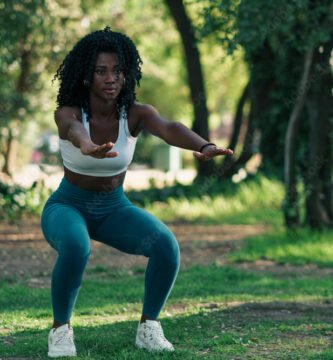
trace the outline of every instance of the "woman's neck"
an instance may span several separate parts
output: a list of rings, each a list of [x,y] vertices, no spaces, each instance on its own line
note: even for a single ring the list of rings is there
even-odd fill
[[[99,118],[111,117],[115,114],[117,114],[117,100],[113,100],[108,102],[94,101],[90,101],[90,112],[92,116],[92,117]]]

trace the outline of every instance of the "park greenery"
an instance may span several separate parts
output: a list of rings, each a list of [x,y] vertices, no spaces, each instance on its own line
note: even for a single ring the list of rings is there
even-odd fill
[[[13,0],[2,2],[0,37],[0,93],[1,97],[0,120],[1,141],[0,146],[2,173],[11,176],[16,169],[28,162],[41,134],[57,134],[53,116],[57,84],[52,82],[55,71],[72,45],[87,32],[109,25],[115,30],[125,32],[136,42],[144,60],[144,79],[137,93],[140,101],[153,104],[167,118],[182,122],[207,139],[235,150],[235,156],[207,162],[191,161],[198,171],[197,182],[204,181],[207,177],[221,182],[221,193],[228,190],[223,186],[256,154],[260,154],[262,160],[259,172],[269,177],[274,177],[284,183],[283,209],[285,224],[290,227],[305,225],[318,229],[331,226],[333,220],[331,174],[332,153],[331,134],[332,104],[332,7],[330,1],[301,0],[268,2],[263,0],[226,0],[219,2],[211,0],[157,3],[151,0],[145,0],[138,6],[134,0],[119,1],[89,0],[83,1]],[[134,161],[149,163],[154,144],[144,132]],[[232,132],[229,139],[209,139],[209,133],[218,128],[231,113],[233,117]],[[58,157],[52,157],[52,161],[59,161]]]
[[[240,98],[239,113],[246,102],[250,104],[246,136],[242,152],[238,160],[225,162],[228,166],[221,169],[228,173],[237,165],[241,166],[252,156],[256,131],[260,134],[259,150],[263,157],[262,171],[266,173],[275,172],[285,183],[284,213],[286,225],[293,226],[300,224],[301,218],[300,194],[299,183],[303,184],[302,188],[306,197],[304,222],[317,230],[332,223],[332,186],[331,182],[332,164],[332,132],[331,128],[332,116],[332,59],[333,35],[332,31],[333,9],[330,1],[319,1],[303,0],[266,2],[258,0],[240,1],[227,0],[219,2],[209,1],[203,11],[205,19],[201,28],[202,36],[213,36],[232,54],[240,45],[245,53],[244,57],[249,69],[249,83],[244,89],[244,97]],[[242,122],[242,115],[237,121]]]
[[[188,248],[199,253],[205,260],[205,249],[214,253],[210,262],[191,263],[181,270],[161,318],[166,337],[175,345],[176,353],[157,356],[166,359],[189,359],[328,360],[333,358],[332,341],[333,256],[331,227],[333,221],[332,196],[332,87],[333,7],[329,0],[187,0],[158,2],[153,0],[4,0],[0,5],[0,225],[7,229],[37,220],[51,191],[41,180],[26,189],[12,181],[15,171],[30,161],[34,149],[43,152],[42,165],[59,164],[59,159],[41,139],[58,133],[53,118],[57,85],[52,79],[64,56],[76,41],[88,32],[108,26],[114,30],[127,33],[138,46],[143,62],[143,79],[137,92],[139,102],[152,104],[169,120],[182,122],[208,140],[233,149],[236,155],[198,164],[188,151],[185,164],[198,170],[193,184],[166,184],[162,187],[152,180],[150,189],[127,191],[129,199],[172,226],[212,228],[230,226],[241,235],[237,241],[224,237],[222,229],[213,241],[205,234],[187,244],[180,242],[182,256],[189,256]],[[79,359],[156,359],[155,355],[134,348],[134,338],[142,303],[145,267],[88,266],[73,317]],[[50,272],[0,272],[0,358],[47,358],[47,336],[51,323],[50,275],[52,263],[40,250],[44,243],[35,238],[27,242],[3,240],[0,256],[1,261],[24,264],[15,246],[37,244],[30,260],[50,264]],[[133,163],[151,165],[151,154],[159,140],[142,132]],[[230,121],[232,130],[230,136],[222,138],[213,136]],[[254,158],[262,159],[257,172],[246,170]],[[264,230],[248,237],[242,233],[245,227]],[[48,256],[56,255],[51,248]]]

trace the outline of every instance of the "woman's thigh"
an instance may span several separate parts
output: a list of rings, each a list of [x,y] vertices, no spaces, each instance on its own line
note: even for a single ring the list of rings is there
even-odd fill
[[[75,253],[78,255],[87,255],[90,251],[90,238],[86,222],[82,214],[75,208],[69,205],[61,203],[53,203],[49,205],[47,204],[43,210],[41,218],[41,227],[45,238],[53,248],[60,252]]]
[[[104,243],[130,254],[137,254],[149,256],[153,250],[160,250],[166,252],[179,252],[179,247],[174,235],[168,227],[161,221],[147,211],[132,204],[132,205],[122,207],[112,211],[97,228],[94,234],[93,239]]]

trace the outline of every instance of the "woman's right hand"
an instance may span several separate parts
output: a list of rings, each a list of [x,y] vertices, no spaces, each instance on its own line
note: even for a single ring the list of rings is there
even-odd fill
[[[95,144],[92,142],[88,142],[86,143],[82,143],[80,147],[81,153],[84,155],[88,155],[99,159],[106,158],[110,158],[118,156],[119,152],[109,152],[112,148],[114,145],[114,143],[110,142],[100,145]]]

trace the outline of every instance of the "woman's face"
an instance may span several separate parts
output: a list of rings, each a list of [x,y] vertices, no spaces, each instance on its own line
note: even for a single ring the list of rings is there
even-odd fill
[[[109,101],[115,100],[118,96],[122,89],[124,82],[124,73],[120,67],[117,54],[113,53],[100,52],[97,56],[94,72],[92,85],[90,89],[92,95],[104,100]]]

